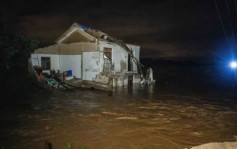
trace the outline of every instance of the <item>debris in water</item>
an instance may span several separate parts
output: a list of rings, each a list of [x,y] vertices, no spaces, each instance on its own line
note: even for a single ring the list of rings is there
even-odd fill
[[[104,111],[104,112],[101,113],[108,115],[124,115],[122,114],[112,112],[108,112]]]
[[[116,119],[121,120],[137,120],[139,118],[133,117],[119,117]]]

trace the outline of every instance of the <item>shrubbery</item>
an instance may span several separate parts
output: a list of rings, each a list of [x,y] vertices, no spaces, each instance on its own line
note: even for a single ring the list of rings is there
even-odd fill
[[[2,89],[1,91],[5,93],[6,94],[22,94],[26,93],[30,89],[32,89],[32,80],[29,80],[28,71],[28,60],[30,56],[30,55],[38,46],[38,41],[19,33],[14,33],[16,34],[1,35],[0,40],[0,48],[1,52],[0,57],[0,78]]]

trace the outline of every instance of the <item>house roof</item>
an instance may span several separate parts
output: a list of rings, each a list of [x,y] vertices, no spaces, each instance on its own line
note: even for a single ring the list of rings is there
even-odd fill
[[[88,42],[92,42],[97,40],[95,39],[102,40],[106,40],[108,35],[98,30],[92,29],[88,27],[81,24],[75,23],[73,23],[69,29],[59,37],[56,41],[56,43],[72,43],[80,41]]]
[[[97,40],[103,40],[115,43],[122,47],[131,57],[136,64],[137,64],[139,72],[142,73],[141,65],[142,66],[143,66],[136,57],[134,57],[132,50],[128,48],[128,46],[121,40],[119,40],[106,34],[98,30],[92,29],[88,27],[77,23],[73,23],[69,29],[62,35],[56,40],[56,43],[64,43],[68,44],[71,43],[75,43],[79,41],[94,42]]]

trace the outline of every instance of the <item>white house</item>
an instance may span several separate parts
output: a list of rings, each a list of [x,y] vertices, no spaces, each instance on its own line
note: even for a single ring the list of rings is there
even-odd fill
[[[119,86],[126,85],[129,83],[138,83],[141,79],[141,75],[139,74],[140,66],[139,60],[140,56],[140,46],[136,45],[129,44],[125,44],[121,41],[114,38],[100,31],[89,28],[80,24],[74,23],[67,31],[56,40],[56,44],[46,47],[37,49],[31,56],[31,61],[33,66],[41,66],[44,71],[54,70],[61,73],[68,70],[72,70],[72,74],[75,78],[83,80],[94,81],[106,83],[102,78],[107,77],[107,83],[112,81],[114,86]]]

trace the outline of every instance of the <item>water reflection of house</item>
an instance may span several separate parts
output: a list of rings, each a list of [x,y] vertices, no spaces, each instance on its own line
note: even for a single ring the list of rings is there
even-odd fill
[[[41,66],[44,71],[54,70],[61,73],[68,70],[72,70],[72,76],[77,79],[97,82],[106,84],[107,83],[111,83],[115,86],[119,86],[126,85],[129,83],[136,83],[141,81],[139,72],[140,66],[139,60],[140,54],[140,46],[136,45],[128,44],[124,44],[122,41],[112,37],[100,31],[89,28],[80,24],[74,23],[66,32],[57,39],[56,44],[46,47],[37,49],[31,56],[32,64],[34,66]]]

